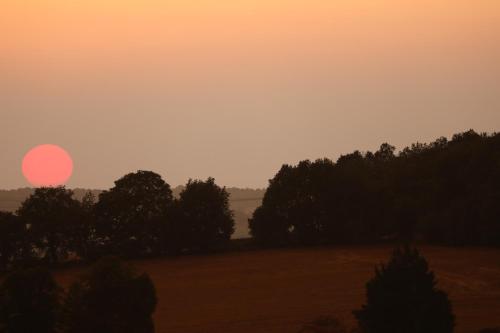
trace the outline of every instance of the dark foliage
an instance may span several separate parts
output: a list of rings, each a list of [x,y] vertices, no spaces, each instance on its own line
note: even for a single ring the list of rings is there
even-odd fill
[[[500,245],[500,134],[480,134],[470,131],[453,136],[452,140],[441,138],[430,144],[415,144],[396,154],[393,146],[384,143],[376,153],[355,152],[341,157],[335,163],[327,159],[300,162],[297,166],[284,165],[270,182],[261,206],[257,208],[249,222],[250,232],[258,245],[283,246],[296,244],[359,243],[404,240],[414,240],[453,245]],[[68,259],[92,259],[111,254],[127,257],[136,257],[193,252],[206,252],[226,248],[234,229],[233,215],[229,208],[227,190],[216,185],[212,177],[205,181],[190,181],[175,200],[169,185],[157,174],[147,170],[128,174],[116,181],[114,187],[101,193],[98,201],[89,193],[80,201],[73,198],[73,192],[64,188],[39,188],[23,203],[16,215],[0,213],[0,269],[18,266],[40,257],[52,264],[64,262]]]
[[[103,247],[102,253],[115,254],[129,257],[161,253],[163,241],[160,237],[162,229],[162,223],[167,223],[167,212],[173,201],[172,192],[169,185],[163,181],[160,175],[149,171],[140,171],[128,174],[116,181],[113,188],[100,194],[99,200],[95,206],[96,222],[96,234],[99,244]]]
[[[0,212],[0,271],[8,269],[12,264],[21,262],[24,258],[29,257],[31,252],[28,247],[25,240],[26,233],[27,231],[24,223],[14,214],[5,212]]]
[[[78,219],[78,223],[76,223],[71,231],[71,237],[75,254],[81,259],[91,259],[97,257],[99,254],[99,244],[97,243],[95,219],[95,214],[94,210],[95,204],[95,197],[93,193],[89,191],[83,197],[79,204]]]
[[[57,315],[59,308],[60,290],[49,271],[45,269],[29,269],[15,272],[7,276],[0,288],[0,332],[5,333],[26,333],[30,332],[45,333],[52,333],[56,332]]]
[[[261,207],[257,209],[249,223],[252,235],[259,243],[275,246],[287,244],[312,244],[354,242],[378,242],[386,240],[399,240],[406,241],[416,239],[435,243],[455,245],[500,245],[500,143],[500,134],[486,135],[471,131],[455,135],[451,141],[441,138],[430,144],[415,144],[396,155],[394,147],[384,143],[376,153],[364,153],[356,152],[340,157],[336,163],[326,159],[313,162],[304,161],[295,166],[284,165],[270,182]]]
[[[101,193],[98,202],[90,191],[80,201],[73,198],[73,192],[62,187],[50,188],[39,188],[23,202],[16,215],[0,212],[0,270],[23,265],[32,265],[35,260],[43,259],[50,264],[59,264],[71,260],[93,260],[106,255],[116,255],[129,258],[189,252],[212,251],[226,248],[234,229],[233,213],[229,209],[229,195],[225,188],[217,186],[213,178],[203,181],[189,181],[180,194],[180,198],[175,200],[169,185],[157,174],[149,171],[140,171],[126,175],[116,181],[114,187]]]
[[[388,264],[376,268],[375,277],[367,283],[366,288],[367,303],[362,308],[354,313],[362,332],[371,333],[439,333],[453,332],[454,326],[454,318],[447,295],[443,291],[436,289],[436,282],[433,272],[429,271],[428,262],[414,249],[406,246],[402,249],[398,248],[394,252],[392,257]]]
[[[79,281],[73,284],[69,291],[64,304],[64,310],[62,314],[61,329],[63,333],[154,333],[154,324],[152,318],[157,302],[154,285],[147,274],[139,275],[130,267],[115,258],[107,257],[98,261],[92,268],[89,273],[81,277]]]
[[[74,250],[73,232],[78,226],[80,222],[80,203],[72,197],[73,192],[62,187],[55,188],[38,188],[22,205],[17,213],[19,217],[28,228],[27,240],[31,241],[34,248],[36,248],[38,255],[44,258],[50,263],[56,263],[66,259],[69,253]]]
[[[183,191],[180,193],[180,197],[177,201],[175,224],[172,231],[168,234],[178,239],[180,248],[190,251],[211,251],[220,249],[227,245],[234,230],[234,224],[233,215],[229,207],[229,195],[225,188],[218,187],[212,177],[205,181],[195,180],[190,180]],[[172,239],[173,243],[177,242]]]

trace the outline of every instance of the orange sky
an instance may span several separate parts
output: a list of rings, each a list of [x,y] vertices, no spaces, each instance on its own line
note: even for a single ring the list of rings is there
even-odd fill
[[[218,66],[247,64],[257,66],[286,66],[282,58],[305,65],[313,61],[330,67],[395,65],[393,63],[426,65],[450,60],[452,66],[463,61],[478,61],[485,57],[492,59],[499,53],[498,33],[500,29],[500,2],[493,0],[466,1],[448,0],[416,1],[384,0],[232,1],[226,0],[180,1],[141,0],[131,1],[88,0],[84,1],[52,0],[27,1],[3,0],[0,13],[3,64],[38,71],[58,72],[100,70],[125,66],[132,66],[141,71],[160,66],[168,70],[219,70]]]
[[[156,169],[174,184],[183,183],[189,177],[216,176],[224,185],[263,186],[282,163],[327,156],[332,158],[354,149],[374,149],[382,141],[391,141],[399,146],[474,127],[480,130],[500,130],[500,2],[493,0],[307,0],[231,0],[174,0],[94,0],[80,1],[58,0],[3,0],[0,9],[0,109],[3,117],[0,146],[5,153],[7,169],[0,177],[0,188],[24,186],[19,170],[19,156],[35,144],[50,143],[64,145],[75,157],[75,175],[70,185],[103,187],[122,173],[138,168]],[[95,164],[103,159],[111,167],[103,173]],[[14,143],[6,140],[20,131],[25,135]]]

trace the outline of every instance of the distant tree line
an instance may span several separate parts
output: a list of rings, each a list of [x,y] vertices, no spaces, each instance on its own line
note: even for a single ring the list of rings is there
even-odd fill
[[[274,246],[300,244],[359,243],[402,240],[418,240],[433,243],[453,245],[500,245],[500,134],[479,134],[472,130],[454,135],[451,140],[441,138],[429,144],[416,143],[396,154],[395,147],[384,143],[377,152],[356,152],[340,157],[336,162],[326,159],[300,162],[297,166],[284,165],[270,182],[261,205],[255,212],[249,223],[252,236],[262,245]]]
[[[114,187],[101,193],[98,201],[89,193],[80,201],[74,199],[72,191],[63,187],[49,188],[39,188],[23,202],[16,214],[0,212],[0,270],[15,265],[31,265],[41,260],[49,264],[61,263],[70,259],[91,260],[107,255],[115,255],[126,258],[197,252],[217,251],[226,247],[234,230],[233,215],[229,208],[227,190],[216,185],[213,177],[203,181],[190,179],[177,200],[173,196],[170,187],[158,174],[148,171],[140,171],[126,175],[117,181]]]

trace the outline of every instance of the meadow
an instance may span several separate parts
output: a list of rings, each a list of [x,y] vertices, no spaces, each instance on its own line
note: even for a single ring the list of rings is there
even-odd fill
[[[352,310],[359,308],[364,302],[365,284],[373,275],[375,265],[388,260],[392,250],[391,246],[360,246],[356,247],[329,247],[248,251],[210,255],[141,260],[131,262],[141,271],[147,272],[154,281],[159,301],[154,317],[157,333],[173,332],[177,333],[238,332],[293,333],[299,331],[304,324],[323,315],[332,315],[344,321],[347,326],[355,326]],[[439,287],[447,292],[452,302],[457,324],[456,333],[474,333],[485,327],[500,327],[500,249],[486,248],[462,248],[422,246],[420,251],[428,260],[437,277]],[[57,281],[66,287],[86,269],[84,267],[59,269],[55,274]]]

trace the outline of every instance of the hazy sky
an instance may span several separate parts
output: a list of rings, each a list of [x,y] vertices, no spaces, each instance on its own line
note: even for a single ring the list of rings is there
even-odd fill
[[[159,172],[172,185],[184,184],[189,178],[215,177],[218,183],[229,186],[264,187],[282,164],[323,157],[335,158],[356,149],[373,151],[385,140],[401,148],[415,141],[428,141],[472,128],[481,131],[500,131],[500,1],[495,0],[181,0],[0,0],[0,189],[28,186],[21,173],[21,158],[33,146],[45,143],[59,144],[71,153],[75,164],[74,174],[68,185],[74,187],[106,188],[127,172],[143,169]]]

